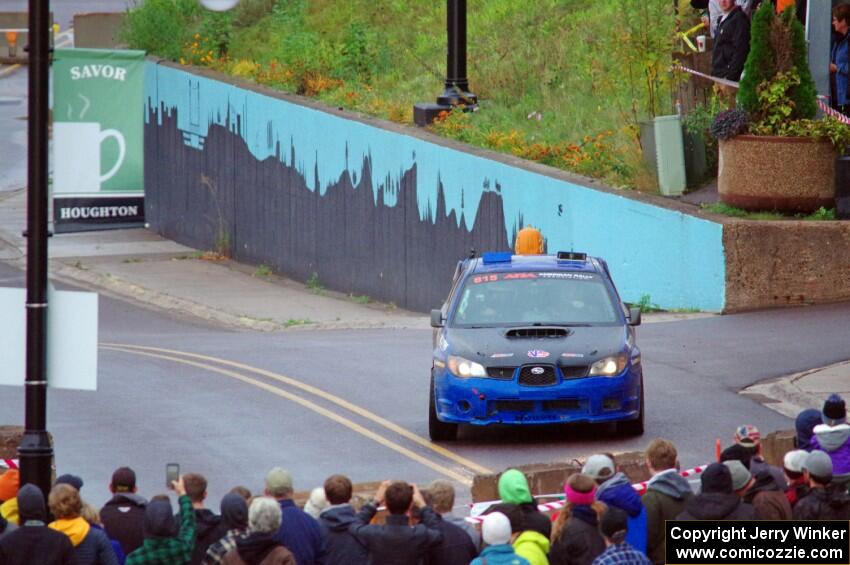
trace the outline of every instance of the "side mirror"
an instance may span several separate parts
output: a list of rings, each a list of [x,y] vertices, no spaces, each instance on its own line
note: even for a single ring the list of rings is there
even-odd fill
[[[443,327],[444,323],[442,315],[442,311],[439,309],[432,309],[431,312],[431,327],[436,328]]]
[[[637,307],[629,308],[629,326],[637,326],[641,325],[641,309]]]

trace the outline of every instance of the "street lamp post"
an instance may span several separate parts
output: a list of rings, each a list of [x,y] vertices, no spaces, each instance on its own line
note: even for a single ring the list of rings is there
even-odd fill
[[[437,104],[423,103],[414,105],[414,122],[420,126],[425,126],[431,123],[442,111],[449,111],[462,104],[466,110],[477,110],[477,97],[469,91],[469,86],[467,74],[466,0],[447,0],[447,67],[444,92],[437,97]]]
[[[53,451],[46,425],[47,377],[47,326],[48,154],[48,103],[50,42],[49,0],[29,0],[28,143],[28,166],[26,298],[26,367],[25,390],[25,431],[18,452],[21,474],[20,484],[36,484],[46,495],[51,488]]]

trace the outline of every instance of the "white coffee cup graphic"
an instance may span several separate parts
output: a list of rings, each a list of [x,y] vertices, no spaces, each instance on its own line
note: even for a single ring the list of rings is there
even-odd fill
[[[700,52],[705,52],[706,50],[706,43],[707,39],[705,35],[701,35],[696,37],[697,45],[699,53]]]
[[[54,164],[53,181],[54,193],[74,193],[99,191],[103,183],[115,175],[123,163],[126,152],[126,144],[123,136],[119,131],[112,129],[101,130],[98,122],[54,122],[53,129]],[[117,142],[119,150],[117,161],[105,174],[101,174],[101,146],[108,138],[112,138]]]

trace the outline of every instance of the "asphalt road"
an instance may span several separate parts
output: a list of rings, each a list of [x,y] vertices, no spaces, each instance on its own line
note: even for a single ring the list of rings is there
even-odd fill
[[[57,471],[80,474],[86,481],[84,497],[97,504],[106,500],[109,475],[116,466],[129,464],[138,471],[142,493],[149,496],[163,490],[165,462],[179,462],[184,471],[200,471],[209,477],[212,502],[237,483],[259,490],[265,471],[278,464],[293,470],[298,490],[313,488],[331,473],[344,472],[357,482],[397,477],[422,483],[445,476],[463,485],[476,470],[500,470],[515,464],[567,460],[594,452],[642,449],[651,437],[667,437],[677,443],[685,467],[708,462],[717,436],[728,442],[736,425],[750,422],[767,431],[791,426],[790,420],[736,393],[756,381],[849,359],[850,304],[764,312],[646,325],[639,329],[647,389],[647,433],[642,439],[620,439],[606,427],[566,426],[541,429],[464,429],[458,442],[435,447],[427,441],[427,391],[430,362],[430,331],[416,330],[293,331],[267,334],[223,330],[103,297],[100,303],[99,391],[95,392],[49,391],[49,427],[55,438]],[[4,424],[23,421],[23,390],[0,386],[0,413]],[[23,274],[0,263],[0,285],[22,286]]]

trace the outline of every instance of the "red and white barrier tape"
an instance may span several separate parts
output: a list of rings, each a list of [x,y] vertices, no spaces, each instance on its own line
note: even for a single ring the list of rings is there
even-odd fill
[[[823,96],[818,96],[817,99],[818,107],[822,110],[824,114],[837,120],[842,123],[850,125],[850,118],[842,113],[830,107],[826,102],[829,99]]]
[[[13,469],[18,469],[18,459],[0,459],[0,468]]]
[[[712,76],[678,64],[672,66],[672,69],[687,73],[707,79],[722,85],[737,88],[739,87],[739,83],[737,82],[722,78]]]
[[[564,499],[546,503],[538,504],[538,511],[545,512],[561,509],[567,503]],[[701,473],[706,469],[707,465],[701,465],[678,473],[684,478],[692,477]],[[481,512],[495,504],[500,504],[500,500],[494,501],[482,502],[471,505],[474,513],[476,508]],[[633,484],[632,486],[641,496],[646,492],[649,481]],[[484,516],[480,515],[470,516],[465,518],[466,521],[474,524],[483,522]],[[543,495],[546,496],[557,496],[555,495]]]

